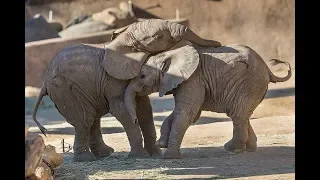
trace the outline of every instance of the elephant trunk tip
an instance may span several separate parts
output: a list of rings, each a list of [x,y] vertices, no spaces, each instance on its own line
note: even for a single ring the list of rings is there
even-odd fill
[[[222,46],[220,42],[213,40],[209,40],[205,39],[206,42],[203,46],[207,47],[205,46],[209,47],[216,47],[214,48],[221,47]]]
[[[200,37],[192,31],[190,29],[186,29],[184,39],[199,46],[208,47],[220,47],[221,45],[221,43],[217,41],[214,40],[204,39]]]
[[[136,118],[134,118],[134,122],[135,124],[138,123],[138,119]]]

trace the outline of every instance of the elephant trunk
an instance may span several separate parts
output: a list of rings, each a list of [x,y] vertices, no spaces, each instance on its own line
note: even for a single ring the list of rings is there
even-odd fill
[[[132,82],[130,82],[126,90],[125,89],[124,99],[124,103],[127,110],[130,116],[134,123],[137,123],[138,121],[136,109],[136,100],[135,102],[136,93],[137,93]]]
[[[200,46],[207,47],[220,47],[221,45],[221,43],[217,41],[204,39],[200,37],[192,31],[189,29],[187,29],[185,33],[184,39],[187,40],[192,43],[196,44]]]
[[[217,41],[204,39],[200,37],[195,33],[191,30],[185,26],[177,23],[172,22],[168,22],[168,26],[172,36],[173,37],[177,40],[179,41],[183,39],[200,46],[207,47],[220,47],[221,45],[221,43]]]

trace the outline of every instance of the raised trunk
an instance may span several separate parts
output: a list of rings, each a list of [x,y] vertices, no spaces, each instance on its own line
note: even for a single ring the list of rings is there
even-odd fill
[[[132,80],[125,91],[124,100],[125,106],[130,116],[134,123],[137,123],[138,121],[136,109],[136,104],[135,100],[136,94],[137,93],[134,87],[135,87],[134,82],[133,84]]]
[[[200,37],[191,30],[185,26],[177,23],[172,22],[168,22],[168,27],[171,33],[171,36],[175,38],[176,41],[179,41],[183,39],[200,46],[207,47],[217,47],[221,46],[221,43],[217,42],[218,41],[204,39]]]

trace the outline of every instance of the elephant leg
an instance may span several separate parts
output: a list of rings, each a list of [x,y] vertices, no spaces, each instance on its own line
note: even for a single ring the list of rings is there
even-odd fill
[[[73,146],[74,152],[73,161],[76,162],[88,161],[92,161],[96,160],[96,159],[93,153],[89,151],[89,145],[88,147],[89,141],[89,129],[85,127],[82,125],[76,125],[75,127],[75,131],[74,148]]]
[[[144,140],[144,147],[146,151],[151,155],[149,156],[158,156],[162,154],[162,152],[160,148],[156,146],[155,147],[156,137],[156,132],[153,119],[152,108],[149,97],[147,96],[136,96],[137,108],[137,112],[138,122],[142,132]]]
[[[246,143],[245,149],[237,151],[235,145],[236,139],[233,138],[230,140],[226,143],[225,143],[224,147],[227,151],[234,152],[242,152],[244,150],[250,151],[252,152],[256,150],[257,146],[257,138],[254,132],[250,123],[249,121],[248,123],[248,137]],[[236,135],[234,133],[233,137]]]
[[[175,95],[175,108],[173,112],[173,120],[168,143],[168,147],[164,154],[163,153],[163,158],[168,159],[178,159],[183,157],[180,151],[180,148],[184,135],[188,128],[194,121],[198,116],[202,106],[204,99],[205,94],[205,90],[203,86],[198,86],[197,92],[193,90],[195,89],[188,86],[193,84],[186,84],[180,87]]]
[[[90,129],[93,123],[95,115],[95,112],[92,106],[85,101],[77,91],[71,91],[70,86],[56,86],[50,90],[50,94],[49,94],[52,101],[54,102],[55,106],[61,115],[65,118],[68,123],[72,125],[75,129],[74,148],[73,146],[74,152],[73,161],[91,161],[95,160],[95,156],[90,152],[89,147],[89,137]],[[67,82],[63,82],[64,84],[68,84]]]
[[[257,145],[257,138],[255,133],[250,123],[250,120],[248,123],[249,128],[248,126],[248,140],[246,144],[246,147],[247,151],[252,151],[250,152],[256,151]]]
[[[123,101],[119,99],[115,100],[111,100],[109,101],[110,105],[110,112],[122,125],[125,130],[128,139],[130,144],[131,150],[128,156],[131,157],[150,157],[149,153],[143,148],[141,131],[138,122],[137,124],[133,123],[129,114],[126,109]]]
[[[240,116],[236,116],[232,117],[233,123],[233,138],[223,146],[228,151],[235,152],[233,153],[238,153],[242,152],[246,150],[246,145],[248,138],[248,129],[249,127],[248,118],[247,118],[242,115],[238,115]]]
[[[245,83],[238,88],[243,90],[238,92],[240,93],[236,96],[240,98],[233,102],[241,102],[241,104],[234,104],[232,111],[228,115],[233,121],[233,138],[223,146],[228,151],[234,152],[234,153],[246,151],[255,151],[257,147],[257,138],[251,125],[249,119],[258,105],[260,104],[266,94],[268,85],[263,82],[260,78],[254,79],[250,78],[250,82],[256,82],[254,87],[249,85],[251,84]]]
[[[173,111],[164,121],[162,124],[160,132],[161,132],[161,135],[159,139],[156,143],[156,147],[157,146],[161,148],[167,148],[168,146],[169,137],[170,133],[173,120]]]
[[[167,148],[168,146],[168,142],[171,129],[172,125],[173,117],[173,111],[164,121],[162,124],[160,132],[161,132],[161,135],[159,139],[156,143],[156,147],[157,146],[161,148]],[[201,114],[201,112],[200,110],[192,122],[196,122],[199,118]]]
[[[89,143],[90,149],[93,154],[98,158],[106,157],[110,155],[114,152],[114,149],[105,144],[102,137],[101,128],[101,124],[100,126],[101,121],[100,118],[95,120],[90,130]]]

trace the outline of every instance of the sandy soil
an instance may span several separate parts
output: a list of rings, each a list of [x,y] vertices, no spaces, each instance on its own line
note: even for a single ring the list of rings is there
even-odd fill
[[[270,84],[268,92],[265,98],[255,111],[250,120],[258,138],[258,148],[256,152],[249,152],[234,155],[226,152],[223,148],[224,143],[232,137],[232,126],[231,119],[223,114],[203,111],[199,120],[188,129],[182,144],[182,152],[185,158],[178,160],[146,159],[131,159],[127,158],[129,147],[128,141],[124,131],[120,124],[114,117],[107,115],[102,118],[102,127],[103,137],[106,143],[115,149],[115,153],[108,157],[94,162],[86,163],[76,163],[72,162],[72,150],[68,153],[64,154],[65,161],[61,166],[56,169],[56,179],[129,179],[256,179],[295,179],[295,133],[294,129],[295,121],[295,87],[294,82],[295,72],[289,81],[284,83]],[[46,97],[42,104],[38,114],[38,119],[50,131],[48,137],[45,138],[46,144],[51,144],[57,147],[57,151],[62,152],[61,140],[64,138],[66,143],[73,145],[73,138],[74,130],[55,109],[51,101]],[[159,129],[163,120],[171,113],[174,106],[172,96],[167,96],[161,99],[155,94],[150,95],[152,101],[154,117],[158,138],[160,133]],[[26,115],[25,122],[31,127],[30,132],[39,133],[39,131],[31,119],[30,113],[36,97],[26,97]],[[281,75],[282,71],[275,74]]]

